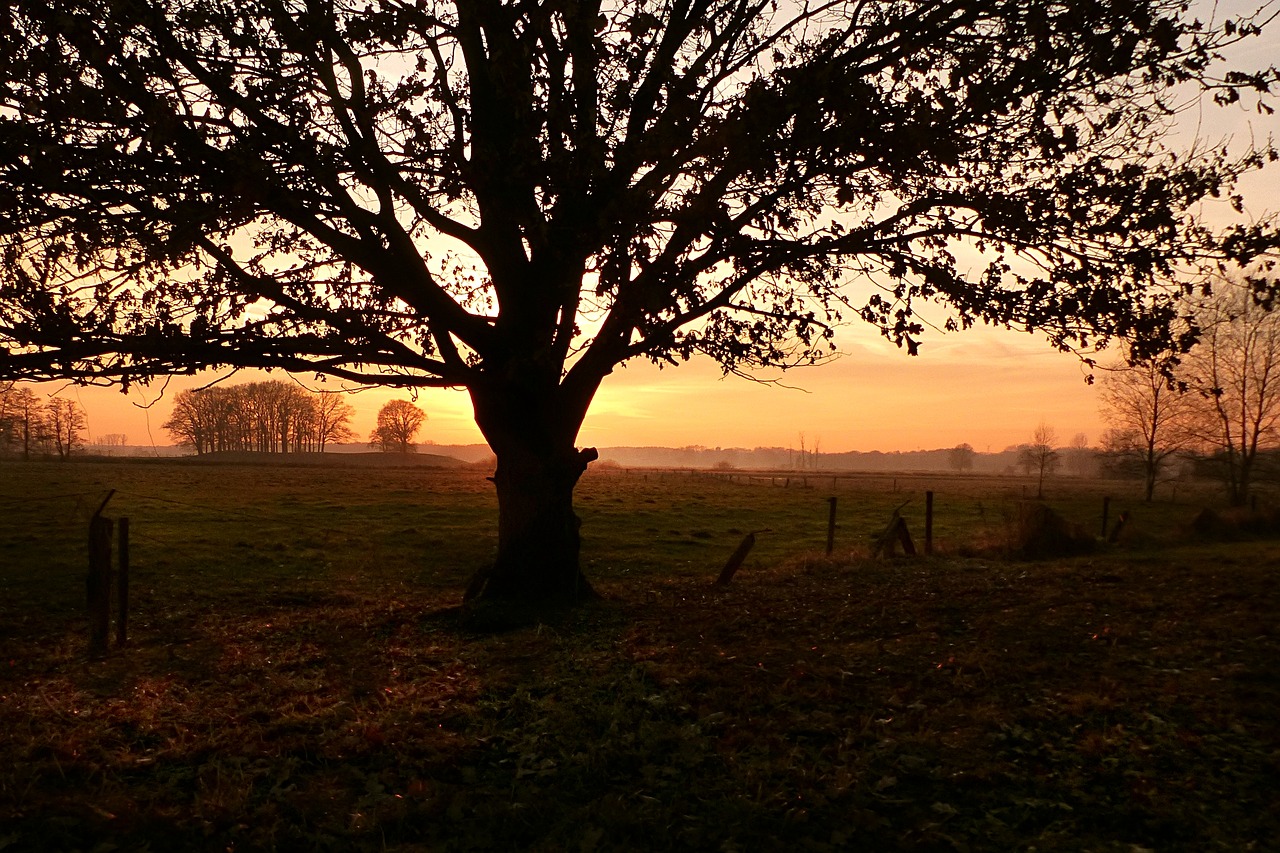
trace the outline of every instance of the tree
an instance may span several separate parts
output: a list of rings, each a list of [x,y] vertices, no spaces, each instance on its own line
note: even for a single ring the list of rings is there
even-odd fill
[[[53,398],[46,407],[45,423],[53,447],[59,459],[68,460],[74,451],[83,446],[83,433],[88,427],[87,417],[82,408],[74,401],[65,399]]]
[[[947,451],[948,463],[952,469],[959,473],[963,473],[972,470],[976,454],[973,447],[967,443],[963,443]]]
[[[804,432],[799,432],[799,448],[798,455],[793,456],[789,450],[789,458],[793,459],[789,466],[796,470],[815,470],[819,469],[820,451],[820,436],[815,436],[811,450],[806,450],[806,440]]]
[[[129,382],[216,365],[284,369],[386,386],[467,388],[478,426],[497,457],[498,547],[495,561],[471,587],[481,597],[530,601],[588,595],[572,493],[596,451],[574,448],[579,429],[601,381],[632,358],[672,364],[704,353],[732,374],[818,361],[831,354],[834,325],[851,312],[915,355],[924,329],[914,307],[930,300],[950,307],[950,330],[982,321],[1043,332],[1058,347],[1092,347],[1121,334],[1146,351],[1166,344],[1176,301],[1160,287],[1175,265],[1247,256],[1277,242],[1268,225],[1202,228],[1195,213],[1202,197],[1233,197],[1236,178],[1274,152],[1177,154],[1161,142],[1167,115],[1195,87],[1225,104],[1269,90],[1277,73],[1222,70],[1217,52],[1260,31],[1251,19],[1204,26],[1172,0],[1059,3],[1032,0],[922,0],[777,4],[762,0],[618,0],[614,3],[245,0],[232,4],[150,0],[6,4],[0,26],[0,377]],[[983,252],[984,263],[956,260],[963,246]]]
[[[1029,475],[1037,476],[1037,499],[1043,499],[1043,484],[1046,476],[1056,472],[1061,460],[1061,454],[1053,448],[1056,441],[1056,434],[1053,428],[1041,423],[1034,432],[1032,442],[1019,447],[1019,463]]]
[[[394,452],[407,453],[414,449],[413,442],[416,435],[427,416],[420,408],[405,400],[392,400],[383,405],[377,414],[377,424],[370,438],[370,445],[378,448],[385,452]]]
[[[340,392],[320,392],[316,398],[316,438],[319,451],[323,453],[329,443],[338,443],[350,440],[355,435],[350,426],[350,419],[355,413],[354,407],[344,399]]]
[[[0,450],[8,451],[13,449],[22,454],[23,458],[29,460],[33,449],[39,450],[46,434],[46,409],[30,387],[12,382],[0,387],[0,442]]]
[[[17,382],[0,382],[0,454],[7,453],[16,442],[16,428],[15,406],[17,395]]]
[[[1188,427],[1194,400],[1192,396],[1181,393],[1167,367],[1152,359],[1138,364],[1118,366],[1104,374],[1101,388],[1102,414],[1111,428],[1104,442],[1104,451],[1113,463],[1123,466],[1130,461],[1135,462],[1143,477],[1145,501],[1152,502],[1155,489],[1176,455],[1186,447],[1190,439]]]
[[[1192,434],[1214,450],[1222,463],[1230,502],[1241,507],[1248,502],[1260,451],[1280,441],[1280,314],[1258,300],[1266,297],[1265,282],[1247,279],[1219,281],[1215,292],[1202,302],[1196,319],[1204,331],[1198,344],[1185,356],[1180,375],[1203,400],[1192,423]]]
[[[181,444],[192,447],[198,455],[224,450],[241,449],[233,440],[230,428],[230,416],[234,407],[231,399],[236,392],[230,387],[217,386],[199,390],[183,390],[175,396],[171,416],[161,427]]]
[[[1082,477],[1087,476],[1095,470],[1094,455],[1089,445],[1087,433],[1079,432],[1073,435],[1064,452],[1064,461],[1067,468],[1073,475]]]

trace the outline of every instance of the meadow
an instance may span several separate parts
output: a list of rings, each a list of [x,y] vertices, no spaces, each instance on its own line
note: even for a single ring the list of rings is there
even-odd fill
[[[531,625],[483,633],[458,620],[461,587],[492,553],[496,510],[485,469],[266,467],[137,462],[0,463],[0,850],[1220,850],[1274,849],[1280,834],[1280,742],[1275,541],[1242,534],[1208,541],[1190,533],[1190,520],[1215,497],[1211,485],[1147,507],[1132,484],[1059,478],[1046,488],[1048,505],[1088,530],[1100,532],[1102,499],[1133,518],[1123,540],[1077,557],[1024,561],[1002,550],[1029,484],[1018,478],[596,470],[578,488],[586,570],[603,599]],[[131,518],[131,640],[98,661],[87,657],[84,587],[88,519],[112,490],[104,515]],[[925,490],[935,491],[934,555],[871,560],[867,546],[898,507],[921,545]],[[759,542],[730,586],[712,584],[730,553],[753,530]],[[835,554],[825,556],[828,497],[839,499]]]

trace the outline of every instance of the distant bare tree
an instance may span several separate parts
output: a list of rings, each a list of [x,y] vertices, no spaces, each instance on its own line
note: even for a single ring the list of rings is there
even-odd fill
[[[287,421],[281,424],[282,452],[315,452],[319,451],[318,436],[319,415],[318,410],[319,401],[317,396],[300,387],[294,386],[284,402],[285,408],[283,416]]]
[[[229,410],[226,399],[233,389],[219,386],[196,391],[184,390],[175,395],[171,416],[162,426],[179,444],[192,447],[197,455],[231,449],[225,420],[219,413]]]
[[[976,453],[974,449],[969,443],[963,443],[947,451],[948,464],[954,470],[960,473],[964,473],[973,469]]]
[[[1104,440],[1104,452],[1112,463],[1122,465],[1131,462],[1143,472],[1145,501],[1151,502],[1157,484],[1163,480],[1174,458],[1191,440],[1189,420],[1201,398],[1180,392],[1164,367],[1152,360],[1141,364],[1120,366],[1106,373],[1101,384],[1102,413],[1111,428]]]
[[[285,453],[309,449],[311,443],[308,428],[312,425],[314,404],[308,392],[294,384],[278,380],[247,383],[237,387],[242,395],[241,404],[250,417],[253,435],[252,449],[261,452],[276,452]]]
[[[1037,499],[1043,499],[1043,485],[1046,476],[1056,472],[1062,458],[1054,446],[1057,439],[1054,429],[1042,422],[1034,431],[1032,442],[1019,448],[1019,464],[1030,474],[1037,476]]]
[[[323,452],[329,443],[337,443],[350,440],[355,435],[349,424],[350,419],[355,413],[354,407],[344,399],[340,392],[322,392],[316,396],[316,434],[319,451]]]
[[[7,446],[12,448],[26,459],[30,459],[33,450],[40,451],[47,432],[45,424],[45,408],[33,390],[28,386],[10,382],[4,394],[5,419],[8,425],[4,429]]]
[[[16,399],[17,382],[11,381],[9,382],[0,382],[0,454],[8,453],[16,441],[15,432],[14,404]]]
[[[370,438],[370,446],[380,449],[385,452],[396,452],[407,453],[414,449],[413,440],[428,415],[419,408],[406,400],[392,400],[382,406],[377,417],[377,425]]]
[[[1203,333],[1199,342],[1184,359],[1181,375],[1204,400],[1191,424],[1194,435],[1213,448],[1223,464],[1229,500],[1236,506],[1248,502],[1259,451],[1280,441],[1280,313],[1258,303],[1249,280],[1222,280],[1215,293],[1202,304],[1197,319]]]
[[[83,409],[73,400],[54,398],[45,408],[45,421],[46,433],[58,458],[64,460],[69,459],[73,452],[83,446],[83,434],[88,425],[87,417]]]
[[[123,448],[127,443],[127,437],[125,434],[113,433],[109,433],[97,437],[91,444],[92,449],[96,452],[111,455],[114,450],[118,448]]]
[[[792,470],[806,470],[818,468],[820,456],[820,436],[815,436],[811,450],[806,447],[806,435],[803,431],[798,433],[799,451],[793,451],[788,448],[789,466]]]
[[[1066,467],[1072,475],[1082,477],[1087,476],[1093,472],[1095,467],[1094,452],[1090,447],[1087,434],[1078,432],[1072,436],[1064,453],[1064,460]]]

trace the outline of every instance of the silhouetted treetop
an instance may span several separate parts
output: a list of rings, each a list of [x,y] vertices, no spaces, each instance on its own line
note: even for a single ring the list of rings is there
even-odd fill
[[[133,377],[213,363],[276,366],[400,384],[470,384],[496,365],[536,350],[542,370],[594,375],[633,355],[665,360],[703,350],[730,369],[814,358],[843,310],[851,309],[914,351],[922,329],[910,309],[922,297],[950,302],[957,326],[981,319],[1042,328],[1063,342],[1099,334],[1156,334],[1165,312],[1140,297],[1174,259],[1246,251],[1261,231],[1241,228],[1226,243],[1186,223],[1187,208],[1206,196],[1230,195],[1233,176],[1274,153],[1174,155],[1159,140],[1185,83],[1212,89],[1222,102],[1271,87],[1274,72],[1213,72],[1215,51],[1255,32],[1247,21],[1209,28],[1182,16],[1180,3],[933,2],[788,4],[762,2],[476,3],[104,2],[11,5],[4,15],[0,85],[6,251],[5,374]],[[986,267],[965,271],[952,256],[961,238],[986,247]],[[859,275],[881,286],[856,303],[839,287]]]

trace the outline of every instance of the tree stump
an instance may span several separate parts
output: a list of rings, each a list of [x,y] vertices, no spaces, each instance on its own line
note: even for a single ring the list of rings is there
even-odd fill
[[[872,550],[872,558],[883,556],[894,557],[896,550],[896,545],[901,544],[905,556],[916,556],[917,552],[908,530],[905,520],[900,515],[901,509],[907,505],[904,503],[893,511],[890,521],[882,533],[875,539]]]

